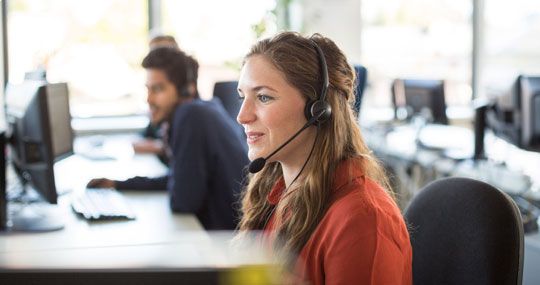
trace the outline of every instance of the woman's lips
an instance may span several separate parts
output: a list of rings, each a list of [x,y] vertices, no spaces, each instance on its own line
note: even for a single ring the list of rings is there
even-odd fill
[[[260,140],[264,135],[264,133],[258,132],[248,132],[246,133],[247,139],[247,143],[250,144],[254,144]]]

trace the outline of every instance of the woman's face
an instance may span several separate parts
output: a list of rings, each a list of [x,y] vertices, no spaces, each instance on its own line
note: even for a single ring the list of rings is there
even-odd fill
[[[255,55],[248,58],[242,69],[238,87],[239,94],[243,101],[237,120],[244,127],[249,148],[248,156],[250,160],[267,156],[285,142],[307,122],[303,112],[306,100],[298,90],[287,82],[284,75],[265,57],[261,55]],[[312,146],[307,143],[309,139],[314,137],[316,129],[310,126],[294,140],[270,159],[269,161],[289,162],[294,163],[305,159],[305,154]]]

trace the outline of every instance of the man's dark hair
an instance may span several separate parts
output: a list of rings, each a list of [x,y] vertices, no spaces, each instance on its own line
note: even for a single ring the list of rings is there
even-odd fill
[[[159,34],[161,35],[157,35],[150,39],[149,43],[150,49],[154,49],[160,47],[164,47],[179,48],[178,44],[173,36],[169,35],[165,35]]]
[[[190,82],[197,85],[199,63],[192,57],[187,55],[182,51],[175,48],[165,47],[160,47],[150,51],[147,56],[143,59],[142,64],[143,68],[148,69],[155,69],[162,70],[175,87],[180,97],[184,91]],[[195,97],[198,97],[197,91],[195,95]]]

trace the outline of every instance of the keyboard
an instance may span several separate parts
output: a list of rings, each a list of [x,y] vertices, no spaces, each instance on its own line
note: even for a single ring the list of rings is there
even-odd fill
[[[85,219],[90,220],[131,220],[136,218],[133,212],[130,208],[123,194],[115,190],[110,189],[92,188],[80,193],[75,194],[71,204],[74,211]]]

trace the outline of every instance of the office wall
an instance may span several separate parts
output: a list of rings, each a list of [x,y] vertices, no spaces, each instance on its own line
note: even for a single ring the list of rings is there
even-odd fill
[[[332,0],[328,1],[322,0],[297,0],[301,7],[302,19],[302,31],[308,34],[317,32],[329,37],[335,41],[343,50],[346,54],[351,62],[359,62],[361,50],[361,0]],[[298,9],[293,8],[292,12]]]

